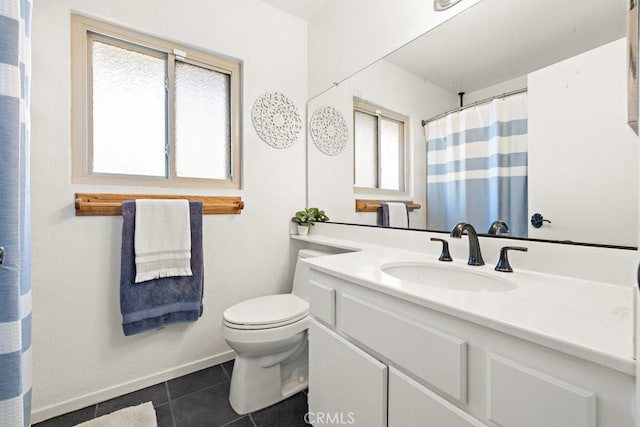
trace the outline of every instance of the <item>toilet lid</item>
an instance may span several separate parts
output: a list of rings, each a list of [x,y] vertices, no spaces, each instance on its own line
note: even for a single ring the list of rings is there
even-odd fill
[[[290,323],[306,316],[309,310],[309,306],[308,302],[292,294],[280,294],[260,297],[247,300],[236,304],[224,311],[223,315],[225,322],[235,325],[244,325],[249,327],[262,326],[266,327]]]

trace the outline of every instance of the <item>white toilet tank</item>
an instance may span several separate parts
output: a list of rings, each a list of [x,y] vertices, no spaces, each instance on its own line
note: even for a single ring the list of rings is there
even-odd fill
[[[302,263],[302,259],[328,255],[332,255],[332,252],[309,249],[301,249],[298,253],[293,281],[292,293],[305,301],[309,301],[309,290],[310,268],[306,265]]]

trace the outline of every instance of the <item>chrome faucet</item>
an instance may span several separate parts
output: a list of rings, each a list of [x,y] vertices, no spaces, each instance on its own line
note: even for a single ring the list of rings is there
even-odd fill
[[[461,237],[465,230],[467,231],[469,243],[469,255],[468,264],[475,266],[481,266],[485,264],[482,257],[479,243],[476,231],[472,225],[464,222],[460,222],[452,229],[450,236],[454,238],[461,238]]]

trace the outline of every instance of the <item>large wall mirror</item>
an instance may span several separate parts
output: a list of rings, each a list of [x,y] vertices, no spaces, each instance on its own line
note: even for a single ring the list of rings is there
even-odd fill
[[[506,236],[622,246],[637,246],[638,139],[626,123],[626,0],[538,0],[534,1],[482,0],[470,8],[309,101],[308,116],[329,107],[345,120],[323,123],[326,135],[344,135],[335,126],[345,126],[348,133],[344,147],[327,154],[318,149],[310,133],[308,141],[308,205],[322,207],[336,223],[376,225],[379,220],[377,212],[356,212],[356,200],[410,201],[421,207],[409,212],[409,229],[447,231],[458,221],[471,222],[480,233],[487,233],[495,220],[506,222],[509,230]],[[531,217],[538,212],[547,220],[538,229],[531,224]]]

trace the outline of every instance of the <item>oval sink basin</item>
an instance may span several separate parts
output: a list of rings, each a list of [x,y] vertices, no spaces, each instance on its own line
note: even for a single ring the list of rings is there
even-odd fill
[[[451,265],[443,266],[426,263],[394,263],[381,266],[382,272],[398,279],[422,285],[457,291],[474,292],[500,292],[507,291],[517,288],[516,284],[510,280],[497,277],[478,271],[473,271],[473,267],[466,268],[462,269]]]

